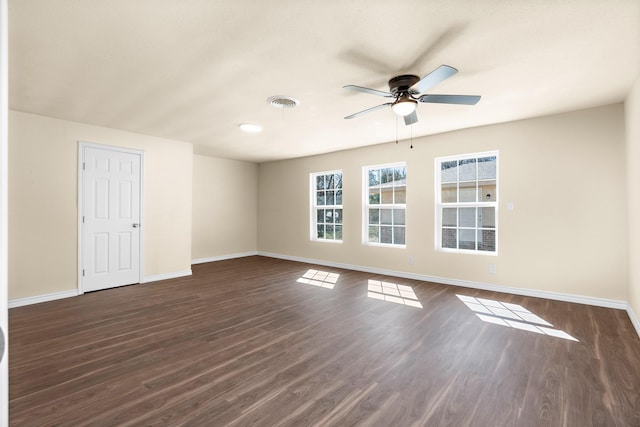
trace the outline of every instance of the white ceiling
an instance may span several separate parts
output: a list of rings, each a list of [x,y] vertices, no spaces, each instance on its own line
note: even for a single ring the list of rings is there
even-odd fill
[[[388,101],[384,98],[344,90],[348,83],[388,91],[387,79],[399,74],[425,75],[443,63],[458,68],[459,73],[432,89],[428,93],[483,95],[476,106],[427,104],[418,105],[419,123],[409,127],[400,120],[397,131],[400,139],[519,119],[608,104],[623,101],[640,72],[640,1],[636,0],[428,0],[22,0],[9,0],[10,109],[194,143],[196,153],[255,162],[303,156],[392,141],[396,138],[396,115],[386,108],[349,121],[342,117]],[[265,101],[272,95],[289,95],[302,101],[296,109],[276,109]],[[245,121],[265,126],[261,134],[244,134],[237,126]]]

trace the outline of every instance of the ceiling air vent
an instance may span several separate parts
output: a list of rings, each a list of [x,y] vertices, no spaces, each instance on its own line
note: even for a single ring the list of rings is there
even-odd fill
[[[282,108],[280,109],[289,108],[293,108],[300,104],[300,101],[292,97],[286,96],[278,95],[276,96],[272,96],[267,99],[267,102],[272,106],[276,108]]]

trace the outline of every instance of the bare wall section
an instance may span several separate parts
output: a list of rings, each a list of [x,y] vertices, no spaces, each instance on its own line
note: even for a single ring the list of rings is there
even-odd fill
[[[629,215],[629,248],[630,270],[629,303],[637,319],[640,319],[640,78],[638,78],[626,100],[625,104],[627,148],[628,201]]]
[[[260,164],[259,169],[258,248],[264,252],[402,272],[511,287],[618,300],[628,300],[628,274],[625,145],[625,117],[623,104],[609,106],[527,120],[463,130],[414,140],[414,150],[406,141],[298,159]],[[434,157],[500,150],[498,256],[442,253],[434,250]],[[407,161],[407,249],[366,246],[362,244],[362,166]],[[309,173],[343,169],[344,227],[342,244],[311,242],[309,236]],[[489,264],[496,264],[496,274],[489,274]],[[513,203],[514,210],[507,210],[508,202]]]
[[[77,289],[77,212],[78,140],[145,151],[144,188],[144,276],[167,274],[189,270],[191,257],[192,167],[193,157],[191,144],[95,126],[11,111],[9,121],[9,300]]]
[[[192,255],[193,260],[208,259],[238,254],[257,252],[257,192],[258,166],[254,163],[222,159],[194,154],[193,170]]]

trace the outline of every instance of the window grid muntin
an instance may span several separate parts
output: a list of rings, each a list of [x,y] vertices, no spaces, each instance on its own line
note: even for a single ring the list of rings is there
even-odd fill
[[[375,246],[406,247],[406,163],[396,163],[363,167],[363,197],[364,201],[363,220],[363,244]],[[391,220],[383,224],[383,217],[389,212]],[[378,218],[372,221],[374,217]]]
[[[343,199],[342,170],[320,172],[311,174],[311,240],[320,241],[341,243],[343,238],[344,226],[343,222],[344,218]]]
[[[498,165],[499,159],[498,152],[496,151],[436,159],[436,192],[437,196],[436,205],[436,249],[441,251],[475,253],[497,255],[498,193]],[[474,225],[461,225],[460,218],[460,210],[466,208],[475,208]],[[479,213],[484,208],[493,208],[492,218],[494,226],[487,226],[479,223]],[[461,201],[461,184],[473,184],[475,196],[473,201]],[[462,166],[475,162],[472,179],[460,179]],[[445,225],[445,209],[456,209],[456,225]],[[473,230],[473,248],[465,248],[461,241],[460,236]],[[456,197],[455,201],[443,201],[443,188],[452,188],[454,183]],[[452,238],[452,231],[455,236],[455,247],[445,247],[445,238]],[[447,174],[443,171],[455,166],[455,182],[451,173]],[[487,174],[487,168],[481,169],[481,166],[487,163],[493,164]],[[490,201],[486,201],[486,193],[490,190]],[[482,191],[482,197],[480,191],[481,187],[488,189]],[[447,199],[451,199],[451,194],[447,194]],[[489,247],[482,243],[488,241]]]

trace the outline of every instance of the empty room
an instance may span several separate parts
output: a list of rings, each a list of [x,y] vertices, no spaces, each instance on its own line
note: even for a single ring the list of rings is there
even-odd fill
[[[0,204],[0,426],[640,426],[640,1],[634,0],[499,1],[415,1],[2,0],[2,84]]]

